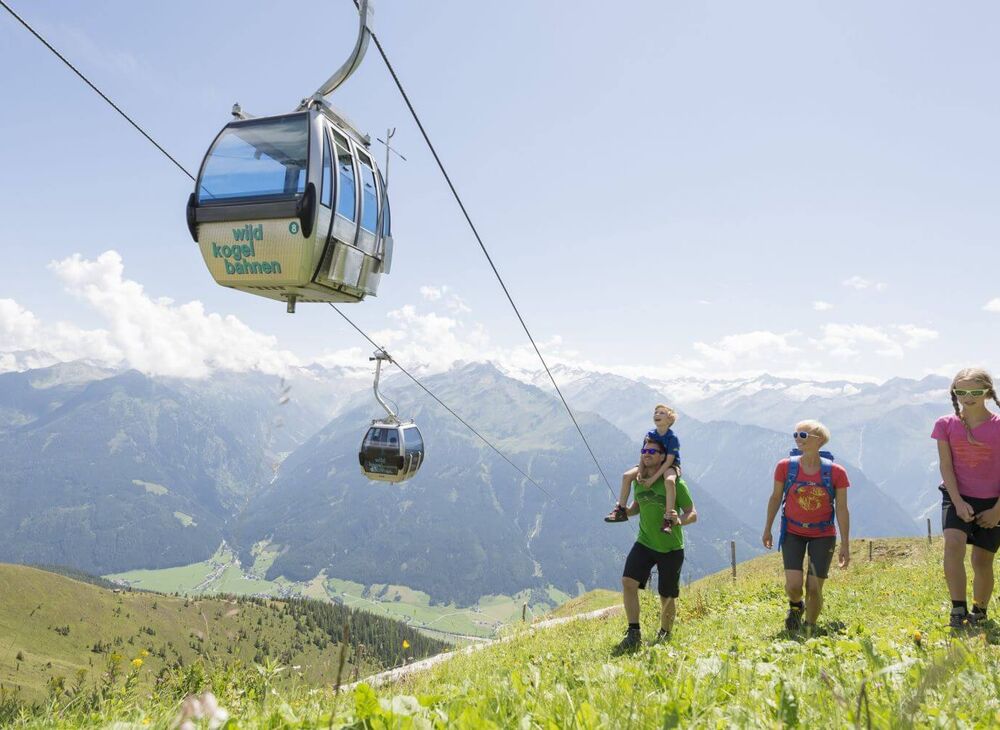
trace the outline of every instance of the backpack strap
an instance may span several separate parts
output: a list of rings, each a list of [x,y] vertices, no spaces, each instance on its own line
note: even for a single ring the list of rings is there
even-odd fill
[[[801,453],[796,449],[791,452],[787,471],[783,489],[781,505],[781,519],[778,544],[778,550],[781,550],[787,531],[788,519],[785,512],[785,505],[789,492],[797,480]]]

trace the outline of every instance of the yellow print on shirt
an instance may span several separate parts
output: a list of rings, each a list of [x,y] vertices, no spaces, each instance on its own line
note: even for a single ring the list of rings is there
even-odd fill
[[[803,510],[809,512],[816,511],[822,508],[827,497],[827,493],[826,489],[820,486],[804,486],[796,490],[795,494],[798,505]]]
[[[970,443],[966,438],[950,443],[954,461],[961,463],[961,465],[971,468],[975,468],[988,462],[992,456],[992,449],[990,445],[983,443]]]

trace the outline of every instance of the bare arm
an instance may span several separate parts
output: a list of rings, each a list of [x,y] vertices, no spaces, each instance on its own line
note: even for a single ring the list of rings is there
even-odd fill
[[[690,508],[680,513],[678,519],[680,526],[689,525],[698,521],[698,513],[693,503]]]
[[[839,525],[841,541],[839,556],[839,564],[841,568],[847,567],[850,561],[849,537],[850,525],[850,516],[847,501],[847,489],[835,489],[836,505],[836,518]]]
[[[784,484],[780,481],[774,481],[773,490],[768,502],[766,520],[762,538],[762,542],[765,548],[772,549],[773,541],[771,534],[774,520],[780,507],[784,489]]]
[[[958,490],[957,481],[954,472],[953,460],[949,443],[945,440],[937,440],[938,446],[940,471],[944,486],[960,518],[968,522],[974,519],[974,513],[971,507],[961,496]]]

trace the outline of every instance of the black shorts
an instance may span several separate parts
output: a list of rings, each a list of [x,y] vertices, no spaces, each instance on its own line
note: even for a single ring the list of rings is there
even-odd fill
[[[650,576],[652,567],[656,564],[658,572],[658,592],[660,596],[667,598],[675,598],[679,596],[680,578],[681,569],[684,558],[684,550],[680,549],[664,553],[658,552],[636,541],[627,557],[623,573],[623,577],[631,578],[639,582],[639,587],[644,589]]]
[[[809,557],[809,574],[817,578],[827,579],[836,544],[836,537],[832,536],[822,537],[805,537],[788,532],[785,536],[781,549],[782,553],[784,569],[802,571],[805,557],[807,552]]]
[[[995,554],[1000,546],[1000,526],[988,529],[980,526],[974,522],[966,522],[959,517],[952,501],[946,490],[940,486],[942,494],[942,529],[956,529],[965,533],[967,537],[967,543],[985,550]],[[996,505],[998,498],[983,498],[969,497],[961,496],[972,508],[974,513],[978,514]]]

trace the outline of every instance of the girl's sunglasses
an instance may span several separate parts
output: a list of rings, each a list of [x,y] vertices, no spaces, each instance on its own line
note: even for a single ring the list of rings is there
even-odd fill
[[[649,448],[641,448],[641,454],[662,454],[663,452],[657,449]]]
[[[813,434],[803,431],[792,432],[793,438],[806,439],[810,437],[818,437],[817,434]]]
[[[989,392],[989,389],[976,389],[968,390],[958,389],[954,389],[953,392],[956,396],[963,397],[970,396],[975,397],[979,397]]]

